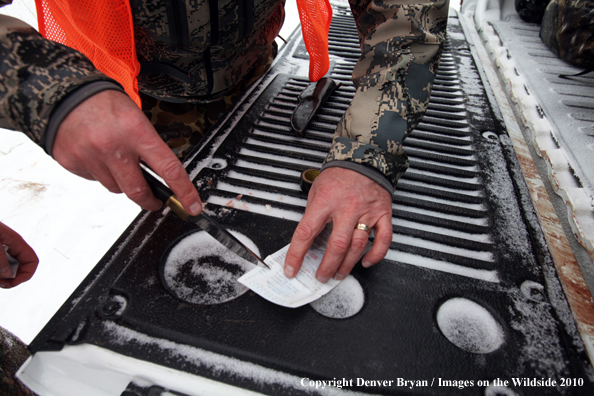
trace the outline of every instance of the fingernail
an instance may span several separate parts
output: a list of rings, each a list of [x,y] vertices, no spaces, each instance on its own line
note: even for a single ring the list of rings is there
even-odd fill
[[[346,278],[346,275],[342,274],[336,273],[334,277],[336,280],[340,281]]]
[[[290,278],[294,275],[294,270],[293,268],[289,266],[285,266],[284,271],[286,276]]]
[[[363,267],[368,268],[372,266],[372,265],[373,264],[368,261],[363,261],[362,264]]]
[[[324,283],[325,283],[329,280],[328,279],[320,276],[316,276],[316,278],[319,282]]]
[[[6,267],[4,267],[0,269],[0,277],[4,277],[4,278],[12,276],[12,272],[10,268]]]
[[[202,210],[202,205],[198,202],[196,202],[189,206],[190,214],[193,215],[198,215]]]

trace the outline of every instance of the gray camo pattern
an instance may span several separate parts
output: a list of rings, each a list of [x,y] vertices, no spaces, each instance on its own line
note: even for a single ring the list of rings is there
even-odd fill
[[[418,124],[426,111],[432,86],[445,40],[449,1],[405,1],[397,0],[375,1],[361,1],[351,0],[351,7],[357,23],[362,49],[362,55],[353,72],[356,93],[349,107],[340,121],[326,162],[338,160],[352,161],[374,167],[384,174],[394,186],[408,167],[408,160],[403,150],[403,141]]]

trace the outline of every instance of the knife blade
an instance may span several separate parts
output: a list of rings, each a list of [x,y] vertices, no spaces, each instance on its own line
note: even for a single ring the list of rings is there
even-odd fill
[[[269,269],[271,268],[256,254],[228,231],[216,221],[205,213],[194,216],[190,215],[183,207],[177,198],[168,187],[157,179],[142,166],[141,169],[144,177],[151,189],[154,195],[174,211],[182,220],[196,224],[220,243],[238,256],[256,265],[262,265]]]

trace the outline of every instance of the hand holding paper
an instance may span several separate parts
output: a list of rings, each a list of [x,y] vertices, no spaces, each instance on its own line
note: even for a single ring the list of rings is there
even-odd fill
[[[324,230],[316,239],[306,255],[299,273],[293,278],[287,278],[284,272],[284,261],[290,244],[263,260],[270,266],[270,270],[259,266],[255,268],[237,280],[264,298],[276,304],[291,308],[295,308],[313,302],[332,290],[340,281],[331,278],[327,283],[322,283],[316,280],[315,275],[326,249],[326,245],[332,229],[331,223]],[[368,250],[372,243],[368,242]]]

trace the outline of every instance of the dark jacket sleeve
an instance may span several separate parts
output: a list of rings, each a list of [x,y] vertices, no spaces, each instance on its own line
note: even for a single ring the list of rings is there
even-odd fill
[[[24,132],[35,142],[51,153],[52,142],[47,142],[47,130],[57,106],[69,97],[72,108],[81,101],[72,99],[71,95],[88,96],[89,89],[81,89],[88,85],[100,82],[116,89],[120,89],[118,84],[97,70],[89,60],[79,52],[57,43],[45,39],[33,28],[20,20],[0,14],[0,127]],[[62,118],[70,111],[62,107]],[[0,0],[0,6],[6,5],[10,1]]]
[[[351,104],[339,123],[330,152],[324,164],[323,169],[333,166],[347,167],[365,174],[380,183],[390,191],[394,188],[398,180],[408,167],[408,160],[403,150],[403,140],[417,125],[426,111],[432,86],[445,40],[449,0],[420,0],[407,3],[401,0],[349,0],[357,25],[362,51],[362,55],[354,69],[353,76],[356,92]]]

